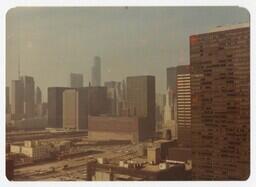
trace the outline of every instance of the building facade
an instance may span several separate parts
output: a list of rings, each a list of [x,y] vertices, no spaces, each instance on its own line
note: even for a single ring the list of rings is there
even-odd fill
[[[83,87],[83,74],[73,73],[71,73],[70,76],[70,87],[73,88],[78,88]]]
[[[101,86],[101,58],[99,56],[95,56],[94,58],[94,62],[91,70],[91,85],[94,86]]]
[[[55,128],[62,128],[63,122],[63,92],[68,89],[70,89],[71,88],[63,87],[49,87],[48,90],[48,127]]]
[[[79,130],[88,128],[88,88],[81,88],[77,89],[69,89],[64,91],[63,94],[63,128],[70,129],[74,129]]]
[[[128,115],[131,116],[135,116],[145,118],[148,120],[148,125],[144,130],[144,136],[149,138],[155,136],[155,128],[156,124],[155,117],[155,106],[156,108],[155,99],[155,77],[153,76],[136,76],[132,77],[127,77],[127,82],[126,80],[127,88],[127,101]]]
[[[186,65],[182,65],[184,66],[177,66],[177,74],[176,78],[177,84],[176,90],[177,94],[177,116],[178,136],[178,142],[181,146],[186,147],[190,147],[191,145],[191,96],[190,75],[190,66]]]
[[[191,67],[192,117],[191,121],[192,125],[192,159],[193,165],[192,174],[194,180],[244,180],[248,178],[250,173],[250,29],[248,24],[228,27],[220,27],[208,33],[194,35],[190,36],[190,59]]]
[[[21,119],[23,115],[24,111],[23,102],[23,85],[21,80],[12,80],[11,91],[11,110],[12,118],[15,119]]]

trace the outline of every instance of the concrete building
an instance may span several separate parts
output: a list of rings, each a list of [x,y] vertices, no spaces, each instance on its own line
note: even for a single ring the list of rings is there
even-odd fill
[[[72,89],[71,88],[63,87],[49,87],[48,90],[48,127],[55,128],[62,128],[63,122],[63,92],[68,89]]]
[[[150,163],[156,164],[160,163],[161,159],[161,152],[159,147],[148,147],[147,150],[147,161]]]
[[[129,141],[135,143],[143,139],[143,130],[146,125],[147,125],[145,120],[137,118],[138,117],[122,117],[100,116],[89,116],[88,121],[88,135],[89,139],[96,140],[105,140],[103,141],[112,140],[124,140]]]
[[[249,24],[236,25],[220,27],[207,33],[199,34],[190,36],[191,89],[192,93],[192,156],[193,167],[192,172],[194,180],[246,180],[250,174],[250,29]]]
[[[88,88],[89,100],[89,115],[96,116],[107,113],[108,105],[107,92],[107,88],[105,87],[101,87],[97,86],[99,87],[90,87]]]
[[[64,91],[63,94],[63,128],[71,129],[75,129],[79,130],[88,128],[88,88],[81,88],[77,89],[69,89]]]
[[[23,100],[23,85],[21,80],[12,80],[11,91],[11,109],[12,119],[20,119],[22,118],[24,113]]]
[[[163,128],[164,118],[164,109],[166,100],[166,96],[167,95],[158,93],[157,95],[156,93],[156,128],[157,130]]]
[[[71,73],[70,76],[70,87],[73,88],[78,88],[83,87],[83,74],[73,73]]]
[[[35,87],[34,78],[30,76],[23,76],[19,79],[21,79],[23,88],[23,97],[24,117],[26,118],[30,118],[35,116]]]
[[[184,66],[177,66],[176,70],[177,76],[176,78],[177,82],[177,86],[176,90],[177,94],[177,115],[178,135],[178,142],[181,146],[186,147],[190,147],[191,145],[191,97],[190,76],[190,66],[186,65],[182,65]]]
[[[155,101],[155,77],[153,76],[135,76],[133,77],[127,77],[127,82],[126,80],[127,88],[127,101],[128,115],[131,116],[135,116],[145,118],[148,120],[148,125],[144,130],[144,137],[147,138],[154,137],[155,135],[155,128],[156,124],[155,117],[155,106],[156,108]]]
[[[101,86],[101,60],[99,56],[95,56],[94,58],[94,62],[91,70],[91,85],[94,86]]]

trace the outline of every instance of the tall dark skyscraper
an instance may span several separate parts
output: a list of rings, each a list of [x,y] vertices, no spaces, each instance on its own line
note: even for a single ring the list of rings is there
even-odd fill
[[[83,75],[81,74],[75,73],[71,73],[70,76],[70,87],[73,88],[78,88],[83,87]]]
[[[135,116],[144,118],[148,121],[147,125],[144,129],[145,134],[143,135],[146,137],[150,137],[154,136],[156,126],[155,117],[155,106],[156,108],[155,99],[155,77],[153,76],[136,76],[132,77],[127,77],[127,100],[128,114],[131,116]]]
[[[191,101],[190,72],[190,66],[188,65],[185,65],[181,66],[177,66],[177,78],[176,76],[177,84],[176,90],[177,94],[177,115],[178,135],[178,140],[179,144],[185,147],[190,147],[191,145]]]
[[[193,165],[192,174],[194,179],[217,180],[239,180],[248,179],[250,172],[250,29],[248,24],[235,25],[222,27],[207,33],[190,36],[190,52],[191,74],[191,95],[192,116],[191,120],[192,124],[192,159]]]
[[[94,58],[94,62],[91,70],[91,85],[94,86],[101,86],[101,60],[99,56],[95,56]]]
[[[52,128],[62,128],[63,122],[63,91],[71,88],[61,87],[49,87],[48,90],[48,126]]]
[[[30,76],[22,76],[21,79],[23,87],[23,97],[24,117],[27,118],[33,117],[35,114],[35,87],[34,78]]]
[[[21,119],[23,115],[24,111],[23,102],[23,85],[21,80],[14,80],[12,81],[11,90],[11,113],[13,117],[13,119]]]

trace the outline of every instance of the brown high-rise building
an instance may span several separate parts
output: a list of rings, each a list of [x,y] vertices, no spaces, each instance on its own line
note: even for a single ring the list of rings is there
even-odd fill
[[[190,147],[191,145],[191,99],[190,78],[190,69],[189,65],[184,65],[182,66],[177,66],[177,74],[176,79],[177,83],[176,87],[177,97],[177,114],[178,134],[178,143],[183,147]]]
[[[130,116],[134,116],[146,118],[146,120],[148,120],[147,126],[144,127],[144,138],[142,135],[142,139],[145,138],[153,137],[155,134],[155,128],[156,124],[155,119],[155,77],[153,76],[136,76],[132,77],[127,77],[127,101],[128,113]]]
[[[244,180],[248,178],[250,173],[250,41],[250,29],[248,24],[242,24],[225,27],[220,27],[212,31],[207,33],[190,36],[190,52],[191,74],[191,93],[192,117],[191,121],[192,125],[192,157],[193,167],[192,172],[194,180]]]
[[[49,87],[48,90],[48,126],[52,128],[62,128],[63,122],[63,91],[71,88],[63,87]]]
[[[83,129],[87,129],[88,127],[88,88],[81,88],[77,89],[69,89],[64,91],[63,94],[63,128],[80,130]]]

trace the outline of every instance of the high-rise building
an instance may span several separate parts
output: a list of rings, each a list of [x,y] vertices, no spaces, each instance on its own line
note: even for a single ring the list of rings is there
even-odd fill
[[[108,111],[109,114],[114,116],[118,116],[120,115],[124,100],[122,97],[122,87],[121,82],[113,81],[109,81],[104,83],[105,87],[107,87],[108,105],[109,106]]]
[[[63,87],[49,87],[48,90],[48,126],[52,128],[62,128],[63,122],[63,91],[71,88]]]
[[[88,91],[89,105],[89,115],[96,116],[103,114],[107,114],[108,104],[107,93],[107,89],[106,87],[102,87],[98,86],[99,87],[88,87]]]
[[[101,60],[99,56],[95,56],[94,58],[94,62],[91,70],[91,82],[92,86],[101,86]]]
[[[155,128],[156,124],[155,119],[155,77],[153,76],[134,76],[132,77],[127,77],[127,82],[126,80],[127,88],[127,100],[128,114],[131,116],[135,116],[144,118],[149,121],[147,125],[144,129],[144,138],[154,137],[155,133]]]
[[[168,88],[172,90],[176,90],[176,67],[171,67],[167,68],[167,90]]]
[[[30,76],[23,76],[19,79],[21,79],[23,87],[23,98],[24,116],[25,118],[29,118],[34,117],[35,113],[35,87],[34,78]]]
[[[166,95],[164,94],[159,93],[157,94],[156,95],[156,127],[157,129],[161,129],[163,125],[164,119],[164,110],[166,98]]]
[[[88,88],[80,88],[76,89],[69,89],[64,91],[63,94],[63,128],[80,130],[83,129],[87,129],[88,127]]]
[[[191,145],[191,98],[190,77],[190,66],[188,65],[184,65],[182,66],[177,66],[176,72],[177,74],[176,78],[177,84],[176,88],[177,98],[177,116],[178,136],[178,142],[181,146],[186,147],[190,147]]]
[[[190,52],[191,74],[191,94],[192,117],[191,121],[192,131],[192,159],[193,165],[192,174],[194,179],[207,180],[244,180],[248,178],[250,173],[250,28],[248,24],[220,27],[210,32],[190,36]]]
[[[36,94],[34,95],[36,95],[35,102],[36,105],[40,105],[42,102],[42,93],[40,87],[37,86],[36,90]]]
[[[71,73],[70,76],[70,87],[73,88],[78,88],[83,87],[83,74],[73,73]]]
[[[23,85],[21,80],[12,80],[11,91],[11,110],[12,118],[15,119],[20,119],[22,118],[24,113],[23,98]]]

